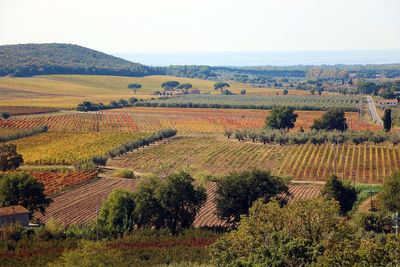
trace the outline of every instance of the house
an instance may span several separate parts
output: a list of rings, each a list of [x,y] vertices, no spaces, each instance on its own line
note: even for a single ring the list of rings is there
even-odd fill
[[[396,99],[386,99],[382,100],[379,100],[378,103],[379,106],[397,106],[398,104],[398,100]]]
[[[188,92],[190,94],[200,94],[200,90],[198,89],[189,89]]]
[[[29,222],[29,216],[31,212],[22,206],[21,205],[17,205],[15,206],[1,207],[0,210],[0,227],[5,224],[15,223],[19,223],[24,227],[28,226]]]

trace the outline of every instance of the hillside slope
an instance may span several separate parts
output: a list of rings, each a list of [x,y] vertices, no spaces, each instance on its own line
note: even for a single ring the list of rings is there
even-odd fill
[[[164,74],[163,68],[154,68],[125,60],[97,51],[76,45],[68,44],[48,43],[50,44],[30,44],[8,45],[0,46],[0,76],[10,75],[15,76],[29,76],[43,74],[77,74],[131,76],[142,76],[156,74]]]

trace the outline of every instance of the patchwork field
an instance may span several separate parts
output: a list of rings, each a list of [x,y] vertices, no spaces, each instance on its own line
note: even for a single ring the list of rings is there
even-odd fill
[[[102,203],[115,188],[123,188],[132,191],[134,191],[138,182],[138,179],[100,178],[99,179],[89,182],[70,191],[60,194],[53,199],[54,201],[46,210],[46,215],[35,214],[35,217],[39,218],[44,222],[48,221],[52,217],[66,225],[76,223],[87,222],[96,218],[96,206],[100,208]],[[198,214],[194,222],[194,227],[215,226],[221,226],[226,224],[223,221],[219,220],[215,214],[216,209],[214,201],[216,188],[216,183],[210,183],[207,187],[207,201]],[[316,185],[289,185],[289,193],[293,196],[289,197],[289,202],[319,196],[321,187]]]
[[[240,142],[219,137],[180,137],[166,141],[161,145],[156,145],[144,150],[129,153],[108,162],[109,166],[132,169],[138,172],[150,172],[155,170],[162,164],[171,164],[177,169],[185,167],[190,167],[194,173],[201,172],[212,174],[225,174],[232,171],[249,169],[253,168],[268,169],[276,174],[292,176],[295,180],[324,181],[334,172],[334,146],[330,144],[314,145],[310,144],[290,146],[270,145],[263,145],[258,143]],[[367,144],[358,145],[350,144],[341,144],[336,149],[336,173],[340,176],[353,182],[374,184],[383,182],[385,178],[400,168],[400,151],[398,146]]]
[[[31,128],[40,125],[47,125],[50,131],[77,132],[150,132],[170,127],[178,130],[179,134],[202,134],[223,133],[225,129],[262,128],[265,124],[265,117],[270,114],[268,110],[228,109],[176,108],[166,108],[136,107],[109,111],[81,113],[73,113],[65,115],[29,116],[0,121],[0,129]],[[319,118],[325,113],[322,111],[296,111],[298,118],[294,128],[290,131],[297,131],[301,128],[306,129],[310,128],[314,119]],[[375,131],[383,128],[364,120],[360,122],[358,120],[358,114],[354,112],[347,112],[346,116],[348,120],[349,128],[353,130],[362,130],[369,129]]]
[[[144,134],[120,133],[80,133],[80,134],[64,132],[49,132],[12,141],[17,147],[18,153],[22,154],[25,164],[46,165],[71,164],[77,161],[84,161],[89,159],[96,155],[102,155],[106,154],[108,150],[118,146],[125,142],[133,140],[143,135]]]

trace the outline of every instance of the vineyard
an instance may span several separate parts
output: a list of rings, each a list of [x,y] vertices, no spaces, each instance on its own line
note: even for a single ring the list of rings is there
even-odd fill
[[[288,150],[288,155],[282,163],[280,169],[276,172],[281,175],[291,175],[298,180],[324,181],[334,172],[336,164],[336,173],[345,179],[362,183],[368,183],[373,184],[382,183],[386,177],[399,170],[400,164],[400,152],[399,147],[390,145],[376,144],[364,144],[360,145],[348,144],[341,144],[337,146],[329,144],[316,145],[310,144],[293,146]]]
[[[162,100],[158,99],[150,101],[149,105],[159,107],[175,107],[226,108],[232,108],[236,107],[241,108],[270,109],[279,106],[290,106],[298,110],[326,110],[334,107],[343,108],[347,111],[357,111],[359,107],[359,97],[343,96],[303,96],[271,95],[267,96],[253,95],[204,95],[183,95],[178,97]],[[138,102],[135,104],[142,106],[146,105],[147,103]]]
[[[69,188],[96,177],[98,171],[74,172],[60,172],[40,171],[42,172],[34,171],[28,172],[45,185],[45,193],[49,195],[54,195],[54,194],[63,190]]]
[[[223,133],[225,129],[262,128],[265,124],[265,117],[270,113],[267,111],[259,110],[213,109],[207,109],[163,108],[135,107],[137,108],[128,108],[112,111],[81,113],[62,115],[34,117],[27,117],[0,121],[0,129],[10,129],[31,128],[40,125],[47,125],[50,131],[73,132],[103,132],[107,133],[116,132],[151,132],[166,128],[176,128],[180,134],[200,134]],[[292,131],[298,131],[301,127],[304,129],[309,129],[316,118],[320,118],[324,112],[320,111],[297,111],[298,117],[295,127]],[[355,130],[362,130],[369,129],[375,131],[383,128],[365,121],[358,122],[358,114],[353,112],[347,112],[346,116],[348,120],[349,128]]]
[[[96,217],[96,206],[100,207],[102,203],[115,188],[123,188],[131,191],[135,190],[138,180],[134,179],[106,178],[100,178],[80,186],[71,191],[66,192],[58,195],[53,199],[54,201],[46,210],[45,216],[38,213],[34,216],[39,218],[44,222],[48,221],[52,217],[67,225],[74,223],[88,222]],[[194,227],[215,226],[219,226],[224,225],[224,222],[219,220],[215,214],[215,205],[214,200],[216,188],[216,184],[212,183],[207,186],[207,201],[200,211],[195,220]],[[292,196],[289,201],[295,201],[299,199],[313,198],[319,196],[321,186],[309,185],[289,185],[289,192]],[[75,201],[79,198],[79,202]]]
[[[244,170],[256,167],[264,169],[273,169],[281,163],[288,153],[289,147],[274,145],[265,145],[250,143],[243,143],[230,141],[220,137],[179,137],[172,140],[168,140],[161,144],[153,146],[143,150],[127,154],[109,161],[108,165],[131,169],[140,172],[147,172],[155,170],[163,163],[169,163],[174,165],[176,169],[187,167],[192,168],[194,172],[204,172],[214,174],[225,174],[234,170]]]
[[[48,107],[42,107],[24,106],[0,106],[0,111],[4,111],[8,112],[13,116],[18,115],[37,114],[48,113],[53,112],[57,112],[58,110],[59,109]]]
[[[18,152],[22,154],[25,164],[46,165],[71,164],[77,161],[86,161],[93,157],[93,156],[106,154],[109,149],[119,146],[124,143],[141,137],[144,134],[132,133],[98,133],[94,132],[90,133],[80,133],[80,134],[64,132],[49,132],[45,133],[12,141],[12,143],[17,145]]]

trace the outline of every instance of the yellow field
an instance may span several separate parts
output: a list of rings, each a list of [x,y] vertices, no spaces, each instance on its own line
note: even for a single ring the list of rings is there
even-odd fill
[[[176,80],[182,83],[190,83],[202,92],[217,93],[213,88],[214,82],[206,80],[165,76],[128,77],[112,76],[78,75],[45,75],[26,78],[14,78],[0,77],[0,105],[35,106],[45,106],[63,108],[75,108],[77,104],[85,100],[97,103],[101,102],[108,103],[113,100],[126,99],[133,97],[147,99],[155,96],[151,95],[153,91],[161,90],[161,84],[165,81],[172,80]],[[251,88],[248,84],[235,83],[231,83],[231,92],[238,93],[244,89],[249,93],[263,92],[271,89]],[[127,88],[128,83],[140,83],[143,87],[137,91],[137,95]]]
[[[114,148],[128,141],[133,140],[144,134],[120,133],[80,133],[49,132],[17,140],[10,142],[17,146],[17,151],[22,154],[25,164],[42,164],[46,165],[63,164],[71,164],[77,161],[85,161],[96,155],[103,155],[110,149]]]

